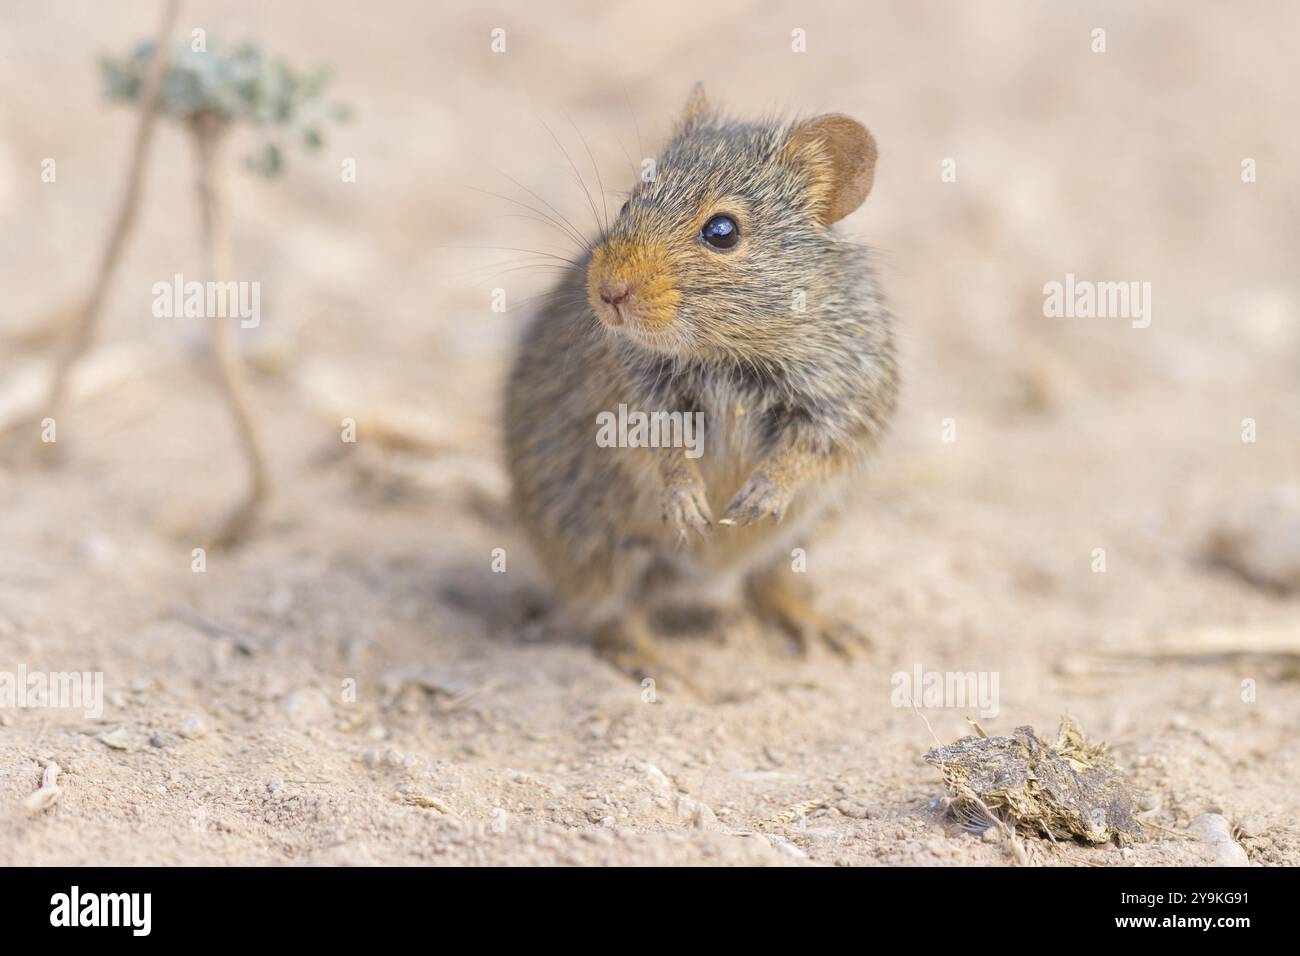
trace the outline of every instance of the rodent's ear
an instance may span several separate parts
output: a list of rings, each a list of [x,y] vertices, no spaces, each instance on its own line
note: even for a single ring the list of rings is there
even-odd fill
[[[840,114],[826,114],[802,122],[793,129],[786,144],[785,153],[788,160],[808,169],[822,223],[829,225],[846,217],[861,205],[871,189],[877,155],[875,140],[866,128],[850,117]]]
[[[697,81],[692,88],[677,125],[679,133],[687,131],[702,121],[714,115],[716,110],[706,93],[702,82]]]

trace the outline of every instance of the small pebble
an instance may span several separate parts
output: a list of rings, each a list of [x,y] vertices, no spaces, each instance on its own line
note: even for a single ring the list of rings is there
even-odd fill
[[[331,718],[332,710],[329,699],[320,689],[310,688],[293,688],[285,694],[281,704],[283,710],[293,724],[302,727],[323,724]]]
[[[1244,849],[1231,838],[1231,826],[1227,818],[1220,814],[1208,813],[1197,817],[1189,824],[1188,831],[1213,851],[1216,866],[1249,866],[1249,859]]]
[[[119,727],[114,730],[100,734],[97,739],[111,749],[126,751],[130,750],[132,745],[132,739],[130,733],[123,727]]]
[[[870,809],[864,804],[858,801],[849,799],[839,801],[836,805],[836,809],[843,815],[851,818],[860,819],[866,819],[871,816]]]
[[[200,739],[207,735],[207,728],[204,722],[198,717],[190,717],[182,722],[175,732],[180,736],[187,739]]]

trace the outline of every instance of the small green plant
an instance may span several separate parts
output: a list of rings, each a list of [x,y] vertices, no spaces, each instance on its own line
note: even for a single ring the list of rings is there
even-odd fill
[[[309,153],[318,152],[324,143],[326,128],[332,123],[346,122],[351,116],[348,107],[325,96],[332,76],[326,67],[300,71],[247,42],[226,50],[215,44],[200,52],[183,43],[174,48],[157,97],[159,113],[194,127],[223,128],[242,123],[252,127],[259,141],[255,151],[244,159],[249,168],[270,178],[283,172],[289,147],[296,146]],[[139,104],[155,48],[154,41],[145,41],[124,58],[102,57],[101,67],[108,98]]]

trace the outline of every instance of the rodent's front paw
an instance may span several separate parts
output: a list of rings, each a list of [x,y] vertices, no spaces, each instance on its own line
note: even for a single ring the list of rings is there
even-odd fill
[[[784,515],[792,497],[791,493],[770,479],[766,474],[756,471],[730,501],[719,523],[723,525],[748,525],[764,517],[770,517],[779,522]]]
[[[702,536],[707,535],[712,526],[712,514],[702,485],[691,484],[669,487],[664,491],[661,501],[662,520],[676,529],[680,538],[684,538],[688,529],[692,529]]]

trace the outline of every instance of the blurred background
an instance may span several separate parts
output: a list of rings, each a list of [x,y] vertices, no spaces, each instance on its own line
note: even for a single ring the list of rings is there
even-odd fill
[[[239,498],[243,472],[200,325],[151,314],[153,283],[203,274],[191,144],[173,123],[158,125],[137,226],[106,300],[89,376],[59,422],[59,465],[36,465],[11,444],[0,462],[0,668],[104,670],[111,703],[102,721],[18,712],[0,715],[0,790],[13,804],[56,759],[70,781],[59,809],[36,822],[0,817],[0,861],[173,862],[633,862],[999,862],[998,850],[961,836],[933,810],[938,778],[915,759],[934,742],[914,713],[889,707],[889,674],[914,667],[1001,673],[1002,716],[990,731],[1032,722],[1046,736],[1066,709],[1113,746],[1151,797],[1146,819],[1174,830],[1209,807],[1256,831],[1246,848],[1256,862],[1300,862],[1295,820],[1300,629],[1300,319],[1300,71],[1293,49],[1300,13],[1296,4],[983,2],[343,3],[189,1],[175,36],[255,42],[301,66],[328,65],[353,118],[273,181],[248,174],[228,157],[234,279],[261,282],[261,327],[239,332],[270,454],[274,498],[251,539],[192,572],[198,529]],[[643,707],[630,684],[575,645],[530,641],[541,585],[507,514],[499,445],[502,380],[532,303],[556,278],[525,250],[573,254],[517,204],[552,205],[590,236],[595,223],[564,150],[614,211],[641,157],[655,155],[696,79],[731,114],[846,112],[871,128],[881,148],[873,194],[843,228],[874,248],[899,325],[905,398],[862,511],[810,555],[810,570],[832,606],[859,619],[876,639],[872,657],[848,669],[723,644],[680,648],[728,703]],[[159,3],[3,3],[0,79],[0,416],[24,409],[60,335],[59,317],[92,281],[126,171],[136,111],[104,101],[97,57],[123,54],[156,30]],[[1151,321],[1043,317],[1043,285],[1077,278],[1151,283]],[[823,793],[849,806],[818,824],[829,836],[747,841],[756,820]],[[1142,862],[1198,862],[1196,846],[1163,837],[1133,850]],[[945,741],[967,732],[964,711],[929,715]],[[704,803],[715,820],[687,840],[669,838]],[[359,422],[358,444],[339,442],[344,417]],[[610,845],[579,838],[590,828],[618,831]],[[490,553],[508,552],[509,574],[491,575]],[[407,798],[436,793],[452,814]]]

